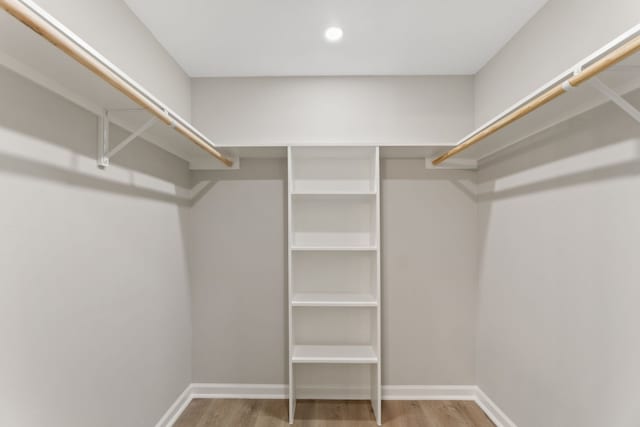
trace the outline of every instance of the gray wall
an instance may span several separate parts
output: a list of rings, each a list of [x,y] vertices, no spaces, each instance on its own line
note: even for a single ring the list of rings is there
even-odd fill
[[[640,408],[637,397],[640,393],[640,312],[636,307],[640,296],[638,258],[640,235],[640,125],[611,105],[605,106],[549,130],[508,151],[482,168],[478,174],[480,248],[477,372],[479,386],[521,427],[598,427],[602,426],[629,427],[640,425]],[[640,93],[629,99],[640,106]]]
[[[474,359],[474,343],[477,276],[475,174],[471,172],[426,170],[422,159],[389,159],[382,162],[381,210],[382,244],[382,353],[383,385],[417,384],[424,385],[475,384]]]
[[[193,173],[193,185],[206,184],[190,211],[192,292],[193,340],[193,382],[272,384],[284,384],[287,370],[287,345],[286,204],[286,162],[282,159],[268,159],[258,160],[242,159],[241,169],[234,171],[203,171]]]
[[[191,211],[193,292],[193,378],[195,382],[287,384],[286,205],[286,163],[281,159],[242,159],[240,171],[195,172],[193,186],[206,185]],[[474,337],[476,266],[476,217],[472,174],[427,172],[423,160],[385,160],[382,165],[383,377],[384,384],[474,384]],[[215,137],[219,144],[354,143],[378,144],[453,143],[473,125],[473,96],[472,77],[394,77],[193,79],[193,124]]]
[[[195,172],[193,185],[207,185],[191,209],[193,310],[193,382],[287,384],[286,203],[286,162],[282,159],[243,159],[240,171]],[[382,164],[382,253],[383,383],[387,385],[418,384],[475,384],[474,367],[474,348],[476,281],[476,203],[474,197],[474,174],[467,172],[436,172],[424,170],[424,161],[416,160],[384,160]]]
[[[539,87],[633,26],[637,24],[640,16],[640,2],[636,0],[609,0],[605,1],[581,0],[550,0],[512,39],[505,47],[500,50],[475,77],[475,126],[481,125]]]
[[[477,347],[477,383],[520,427],[603,426],[627,427],[640,424],[638,400],[640,372],[635,362],[640,354],[637,313],[630,303],[640,296],[634,287],[640,277],[633,258],[638,249],[640,230],[636,225],[640,144],[640,127],[613,107],[607,105],[533,137],[483,166],[478,175],[479,197],[479,285]],[[599,1],[551,0],[475,77],[475,121],[478,126],[638,22],[640,3],[632,0]]]
[[[0,426],[38,427],[123,426],[137,427],[154,425],[190,381],[191,349],[190,304],[186,255],[187,207],[181,196],[190,184],[186,163],[151,145],[138,140],[121,152],[109,169],[101,172],[96,166],[97,118],[11,73],[0,68],[0,272]],[[113,128],[113,138],[124,138],[123,133]]]
[[[192,105],[194,125],[207,134],[215,136],[216,143],[223,145],[281,145],[307,143],[325,144],[330,143],[399,144],[447,144],[456,142],[473,127],[473,78],[469,76],[424,76],[420,77],[335,77],[275,78],[218,78],[194,79],[192,85],[193,96]]]
[[[95,162],[97,123],[96,118],[0,68],[0,197],[4,208],[0,212],[0,340],[0,425],[25,426],[152,426],[191,380],[191,340],[186,231],[189,174],[186,163],[140,140],[119,154],[108,171],[98,171]],[[191,108],[189,78],[122,1],[39,0],[37,3],[187,119]],[[123,138],[123,133],[113,128],[113,138]]]

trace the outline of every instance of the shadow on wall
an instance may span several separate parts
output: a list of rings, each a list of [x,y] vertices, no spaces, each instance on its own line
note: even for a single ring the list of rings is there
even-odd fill
[[[80,174],[75,171],[30,160],[19,157],[0,154],[0,171],[29,176],[49,181],[53,180],[71,186],[75,186],[89,188],[99,191],[127,195],[134,197],[151,199],[183,206],[187,206],[191,203],[188,198],[173,195],[151,189],[141,188],[136,186],[131,183],[122,183],[106,180],[100,177],[91,176]]]
[[[2,202],[0,249],[3,261],[0,277],[4,307],[15,306],[18,310],[0,310],[3,323],[16,325],[7,336],[8,360],[0,369],[2,402],[26,402],[16,386],[31,388],[31,384],[44,384],[33,397],[43,409],[36,414],[16,415],[34,422],[15,422],[8,425],[118,425],[124,418],[136,416],[130,425],[152,425],[190,381],[189,340],[189,281],[187,265],[188,200],[181,195],[188,192],[189,170],[185,162],[139,139],[122,152],[113,166],[101,171],[96,164],[97,116],[0,67],[0,191]],[[119,410],[97,422],[86,421],[91,413],[100,413],[106,395]],[[102,385],[100,393],[76,393],[98,383]],[[123,130],[113,127],[114,138],[125,137]],[[60,351],[52,350],[48,342],[56,342]],[[148,397],[142,402],[134,402],[139,395]]]
[[[634,409],[638,371],[634,369],[638,355],[637,339],[628,339],[637,333],[637,309],[630,301],[637,301],[637,256],[639,229],[636,224],[638,184],[640,180],[640,125],[615,105],[608,103],[540,133],[506,150],[483,164],[478,174],[479,197],[478,212],[479,239],[478,314],[476,325],[476,360],[478,385],[520,425],[579,426],[637,425]],[[625,98],[640,107],[640,98],[637,92]]]
[[[189,187],[190,173],[186,162],[143,140],[137,139],[121,152],[109,168],[101,170],[96,165],[98,125],[98,117],[4,68],[0,67],[0,159],[0,173],[34,178],[45,183],[54,182],[64,186],[160,202],[178,206],[178,218],[183,236],[187,236],[186,209],[191,204],[192,192]],[[123,139],[129,134],[112,124],[110,131],[113,139]],[[183,238],[183,253],[186,258],[188,242]]]
[[[189,185],[192,190],[192,194],[191,205],[198,203],[213,187],[218,181],[231,180],[282,180],[286,186],[287,178],[287,174],[286,163],[280,164],[276,164],[284,161],[281,159],[260,159],[242,158],[240,169],[218,170],[196,170],[191,172],[191,180]],[[288,193],[285,186],[284,193]]]
[[[190,214],[191,239],[194,250],[190,262],[192,274],[193,355],[193,378],[195,382],[283,384],[287,382],[288,362],[288,314],[287,279],[288,263],[287,240],[287,162],[283,158],[265,159],[243,158],[239,170],[226,170],[192,171],[192,184],[201,190],[194,199]]]
[[[191,193],[189,187],[189,170],[186,162],[149,143],[138,139],[121,152],[109,168],[100,171],[96,164],[98,121],[95,115],[82,109],[10,71],[0,67],[0,131],[3,136],[0,140],[0,167],[3,171],[56,181],[64,184],[184,205],[188,204]],[[111,134],[114,139],[123,139],[129,134],[112,124]]]
[[[612,103],[608,103],[539,133],[518,144],[504,150],[482,164],[477,179],[478,188],[480,276],[482,278],[485,252],[492,217],[495,213],[497,203],[507,202],[520,197],[566,189],[602,182],[640,175],[640,125]],[[625,97],[635,105],[640,105],[640,90]],[[544,209],[556,209],[558,205],[546,204]],[[531,211],[532,219],[537,214]]]
[[[414,180],[445,181],[449,182],[454,186],[472,200],[476,200],[476,171],[454,170],[434,170],[425,168],[425,159],[383,159],[381,162],[381,179],[386,180]]]
[[[479,192],[477,201],[484,202],[506,199],[523,195],[604,180],[640,174],[640,125],[610,102],[586,113],[539,133],[524,141],[505,150],[484,163],[478,177]],[[498,190],[497,185],[501,179],[511,178],[521,175],[517,185]],[[634,105],[640,105],[640,90],[627,97]]]

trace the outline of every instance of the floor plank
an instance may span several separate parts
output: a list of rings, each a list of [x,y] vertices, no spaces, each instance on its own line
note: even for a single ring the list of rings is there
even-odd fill
[[[231,399],[194,399],[179,418],[174,427],[221,427],[225,426],[250,427],[288,427],[288,400]],[[382,401],[383,426],[388,427],[496,427],[473,401]],[[369,401],[297,400],[295,427],[376,427],[374,415]]]

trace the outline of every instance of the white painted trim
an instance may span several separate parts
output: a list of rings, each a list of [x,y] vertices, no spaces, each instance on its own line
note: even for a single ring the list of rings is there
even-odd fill
[[[188,385],[184,391],[180,394],[176,400],[158,422],[155,427],[169,427],[173,425],[184,411],[190,403],[193,398],[192,396],[191,389],[192,385]]]
[[[517,427],[517,425],[500,409],[497,404],[490,399],[479,387],[476,387],[476,397],[475,401],[478,405],[492,421],[497,427]]]
[[[475,401],[497,427],[518,427],[478,386],[470,385],[447,385],[443,386],[423,385],[390,385],[382,387],[382,400],[442,400]],[[156,427],[171,427],[194,398],[219,399],[288,399],[288,386],[284,384],[235,384],[193,383],[188,386],[172,405],[156,425]],[[369,399],[369,389],[354,388],[346,390],[342,387],[336,386],[297,386],[298,398],[311,399],[349,399],[362,400]]]
[[[195,383],[191,385],[191,394],[192,398],[204,398],[251,399],[286,399],[288,395],[288,386],[283,384],[282,385],[274,384],[225,384],[203,383]]]
[[[382,386],[382,399],[385,400],[475,400],[477,387],[470,385],[435,386],[415,385],[407,385],[391,386]]]

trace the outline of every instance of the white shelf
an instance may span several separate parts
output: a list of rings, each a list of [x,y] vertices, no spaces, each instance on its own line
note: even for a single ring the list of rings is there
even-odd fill
[[[292,246],[291,249],[293,251],[376,251],[378,247],[374,246]]]
[[[361,193],[376,192],[372,187],[372,183],[366,180],[330,180],[326,179],[310,180],[297,179],[292,182],[293,192],[308,193],[340,193],[344,192],[353,193]]]
[[[376,300],[372,295],[368,294],[338,293],[299,293],[294,295],[292,302],[292,306],[297,307],[375,307],[378,305]]]
[[[442,153],[443,151],[453,147],[456,141],[453,140],[447,144],[429,145],[390,145],[380,146],[380,159],[418,159],[433,158]],[[245,145],[216,145],[222,150],[226,152],[233,153],[242,158],[274,158],[287,159],[287,150],[286,146],[278,145],[258,145],[259,141]],[[348,194],[352,192],[355,194],[375,194],[376,191],[368,188],[353,191],[343,189],[329,188],[325,185],[318,189],[312,189],[314,190],[294,188],[291,194],[344,194]],[[465,154],[461,153],[458,158],[466,158]]]
[[[377,193],[374,191],[343,190],[342,190],[319,190],[315,191],[294,191],[290,194],[295,197],[299,197],[328,196],[332,197],[351,196],[375,196]]]
[[[372,346],[325,345],[296,345],[293,351],[292,362],[297,364],[308,363],[345,364],[374,364],[378,362],[378,358]]]
[[[111,110],[109,121],[131,132],[137,131],[150,117],[150,113],[142,109],[125,95],[107,83],[15,18],[2,10],[0,14],[0,65],[49,90],[77,105],[97,115],[102,114],[105,108]],[[142,137],[163,149],[187,161],[195,159],[208,159],[212,157],[169,126],[159,123],[142,133]],[[76,42],[81,39],[63,25],[54,24],[68,38]],[[126,64],[110,64],[108,68],[115,69],[117,65],[126,66]],[[170,106],[161,105],[171,112]],[[183,123],[188,121],[179,118]]]
[[[463,152],[460,157],[477,160],[485,159],[505,148],[518,143],[530,137],[561,123],[565,122],[610,101],[610,100],[592,86],[589,80],[484,139]],[[627,95],[640,89],[640,54],[635,54],[609,69],[599,74],[597,78],[619,95]],[[566,78],[571,76],[576,67],[574,66],[545,84],[540,88],[521,100],[499,115],[493,118],[489,123],[493,123],[508,112],[547,89],[555,86]],[[618,44],[614,41],[580,62],[582,64],[589,63],[613,49]],[[640,33],[640,25],[628,32],[629,37]],[[636,108],[640,108],[637,101],[632,101]],[[447,150],[443,149],[438,152],[438,156]],[[483,127],[476,129],[473,133],[479,132]]]

